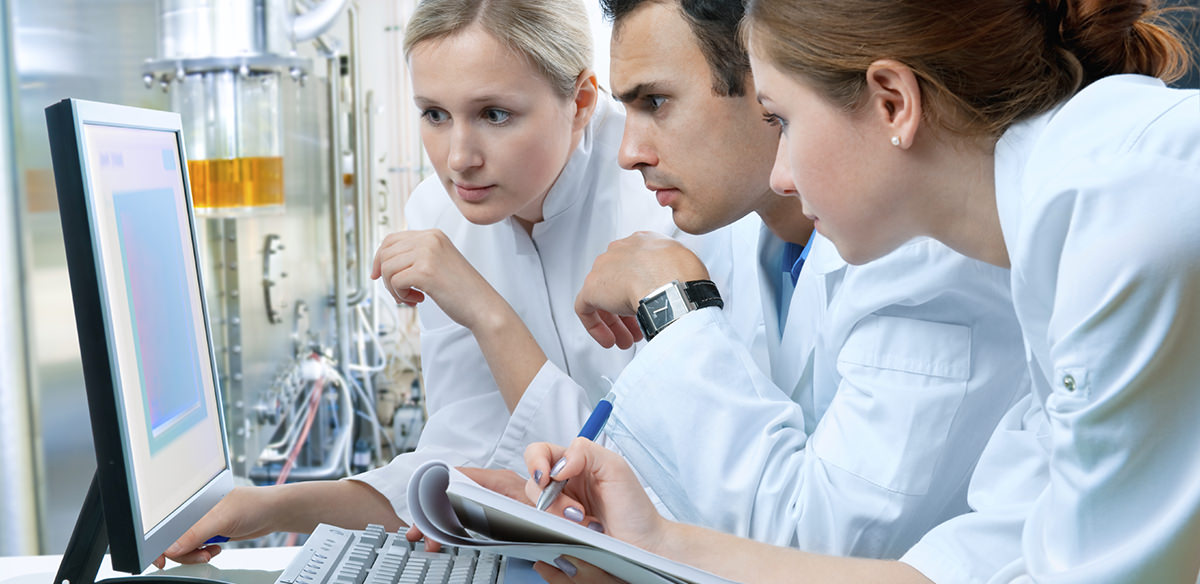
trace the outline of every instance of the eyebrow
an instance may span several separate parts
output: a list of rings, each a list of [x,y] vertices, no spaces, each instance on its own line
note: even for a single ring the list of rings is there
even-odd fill
[[[517,98],[518,96],[514,95],[496,94],[487,94],[470,98],[466,103],[476,104],[506,102]],[[428,98],[423,96],[418,95],[413,98],[415,104],[419,107],[426,107],[439,104],[437,100]]]
[[[614,92],[613,96],[616,101],[623,103],[628,103],[636,100],[641,96],[662,90],[659,82],[646,82],[637,84],[632,88],[626,91],[618,93]]]

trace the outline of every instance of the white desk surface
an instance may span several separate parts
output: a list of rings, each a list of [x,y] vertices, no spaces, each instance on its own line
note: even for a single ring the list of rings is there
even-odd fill
[[[260,548],[225,549],[208,564],[181,566],[170,561],[163,573],[207,578],[239,584],[272,584],[288,564],[300,548],[296,547]],[[61,555],[43,556],[16,556],[0,557],[0,584],[52,584]],[[107,554],[100,567],[97,579],[129,575],[111,570]],[[157,570],[152,567],[144,573],[153,573]]]

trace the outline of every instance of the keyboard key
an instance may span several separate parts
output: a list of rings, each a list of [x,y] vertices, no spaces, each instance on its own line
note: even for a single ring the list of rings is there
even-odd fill
[[[388,534],[382,526],[372,525],[363,530],[345,530],[322,524],[316,529],[282,575],[276,580],[276,584],[496,584],[503,567],[502,558],[492,553],[443,545],[441,552],[425,552],[423,543],[415,545],[400,534]]]

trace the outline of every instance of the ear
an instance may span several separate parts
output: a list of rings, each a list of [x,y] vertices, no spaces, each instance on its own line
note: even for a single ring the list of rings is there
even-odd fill
[[[906,149],[912,145],[922,119],[922,107],[920,86],[914,72],[907,66],[893,60],[877,60],[869,66],[866,75],[867,113],[879,121],[886,134],[880,138],[888,141],[895,137],[899,139],[899,147]]]
[[[574,95],[575,113],[573,121],[573,131],[578,132],[583,130],[587,125],[597,104],[599,96],[598,82],[595,74],[591,69],[586,69],[577,77]]]

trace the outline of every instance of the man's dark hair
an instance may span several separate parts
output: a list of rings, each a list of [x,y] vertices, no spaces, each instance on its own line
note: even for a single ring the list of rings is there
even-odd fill
[[[743,96],[746,89],[745,80],[751,72],[747,53],[738,36],[738,27],[745,10],[744,0],[599,0],[605,17],[612,21],[615,35],[622,19],[639,6],[648,2],[677,3],[681,14],[690,27],[709,66],[713,79],[712,89],[716,94],[724,96]]]

